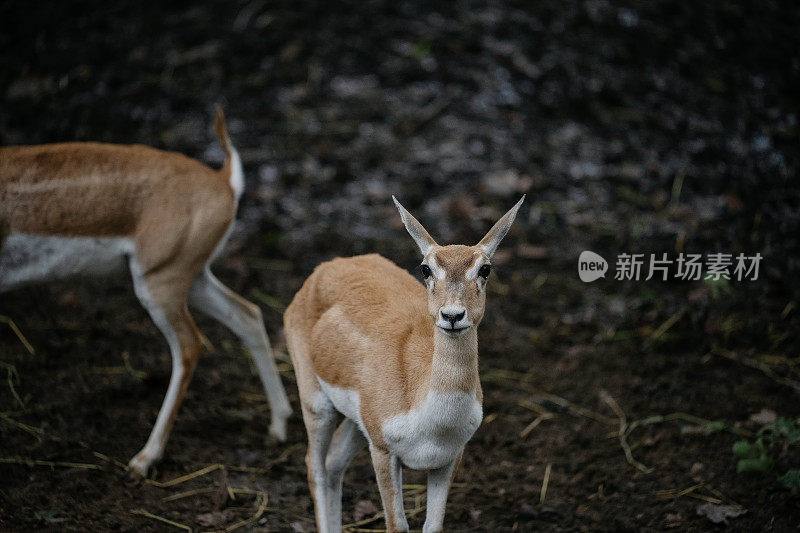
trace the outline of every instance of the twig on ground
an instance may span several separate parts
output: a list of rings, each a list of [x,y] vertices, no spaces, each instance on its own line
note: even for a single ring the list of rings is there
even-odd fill
[[[38,442],[42,442],[42,435],[44,432],[40,429],[23,423],[15,420],[10,417],[4,413],[0,413],[0,419],[7,423],[20,429],[32,435],[36,438]]]
[[[7,369],[7,383],[16,403],[23,409],[25,408],[25,403],[16,391],[15,382],[19,385],[19,375],[14,365],[0,361],[0,367]]]
[[[646,346],[651,344],[657,340],[681,319],[689,309],[688,306],[682,306],[679,310],[652,332],[649,338],[645,343]]]
[[[487,425],[491,423],[498,418],[499,414],[497,413],[489,413],[483,420],[483,426]]]
[[[541,489],[539,501],[540,504],[543,504],[545,500],[551,472],[552,464],[548,463],[546,467]]]
[[[215,492],[217,489],[213,487],[206,487],[202,488],[190,490],[164,497],[160,500],[163,502],[169,502],[197,495],[209,494]]]
[[[654,494],[661,499],[675,499],[686,496],[716,504],[722,503],[725,499],[701,494],[695,492],[699,489],[705,488],[708,489],[704,483],[691,486],[685,489],[667,489],[654,491]]]
[[[164,482],[160,482],[149,479],[145,479],[145,483],[162,488],[166,488],[174,486],[205,475],[224,467],[224,465],[220,463],[216,463],[208,466],[189,474]]]
[[[93,455],[100,459],[116,466],[124,470],[128,470],[128,466],[118,460],[96,451],[92,451]]]
[[[75,468],[95,470],[103,470],[102,466],[95,464],[58,461],[35,460],[27,458],[0,458],[0,463],[7,464],[15,464],[27,466],[39,466],[56,467]]]
[[[543,421],[551,419],[556,416],[552,413],[543,413],[538,416],[522,430],[521,430],[519,434],[520,438],[524,438]]]
[[[268,500],[268,495],[262,492],[258,492],[257,503],[258,506],[256,512],[250,517],[225,528],[222,532],[229,533],[235,530],[255,522],[261,517],[267,508]]]
[[[711,353],[745,365],[758,370],[765,374],[769,378],[776,382],[789,387],[800,394],[800,382],[776,374],[773,368],[762,360],[753,359],[743,356],[738,356],[735,352],[718,347],[713,347]]]
[[[122,354],[122,358],[124,363],[124,367],[126,370],[135,380],[140,382],[144,380],[147,376],[146,372],[141,371],[134,369],[130,361],[130,354],[125,350]]]
[[[649,473],[653,471],[653,467],[648,467],[636,460],[633,456],[630,446],[627,441],[628,431],[627,417],[624,412],[614,398],[606,390],[601,390],[599,393],[600,398],[608,405],[618,418],[619,423],[618,438],[620,445],[624,452],[627,462],[639,470],[645,473]]]
[[[653,415],[642,419],[636,420],[628,424],[627,434],[630,435],[633,430],[639,427],[655,424],[680,420],[704,427],[708,427],[715,423],[714,421],[686,413],[678,412],[665,415]],[[733,434],[745,437],[752,437],[753,433],[746,430],[728,425],[725,425],[723,429]]]
[[[0,322],[5,323],[9,326],[26,349],[31,355],[35,355],[35,350],[12,319],[4,315],[0,315]]]
[[[545,392],[537,392],[533,394],[532,402],[540,405],[540,401],[547,401],[565,409],[575,415],[591,419],[604,424],[616,424],[616,420],[581,406],[559,396]]]
[[[217,489],[213,487],[204,487],[170,495],[161,499],[162,502],[169,502],[193,496],[200,495],[210,494],[216,491]],[[253,489],[239,488],[231,488],[231,491],[235,494],[240,494],[257,495],[262,494],[262,491]]]
[[[134,509],[130,511],[133,514],[144,516],[151,519],[159,521],[180,529],[192,532],[192,528],[184,524],[179,523],[158,515],[149,512],[143,509]]]
[[[144,380],[147,376],[146,372],[134,369],[131,364],[128,351],[121,354],[123,361],[123,366],[105,366],[101,367],[97,366],[88,368],[83,371],[84,374],[89,375],[122,375],[127,374],[131,376],[135,381],[140,382]]]
[[[633,457],[632,449],[628,441],[629,436],[636,428],[654,424],[680,420],[703,427],[712,427],[714,421],[706,419],[685,413],[678,412],[665,415],[654,415],[628,423],[626,415],[614,398],[606,390],[601,390],[598,395],[611,409],[618,416],[619,429],[616,435],[623,450],[628,463],[644,473],[649,473],[653,471],[653,467],[647,467]],[[753,436],[751,432],[727,425],[721,428],[736,435],[748,437]]]

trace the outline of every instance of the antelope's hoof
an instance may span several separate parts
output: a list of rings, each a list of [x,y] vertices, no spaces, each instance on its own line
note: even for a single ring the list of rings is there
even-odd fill
[[[270,426],[269,431],[270,435],[276,439],[281,442],[285,442],[287,439],[287,425],[286,418],[274,418]]]
[[[145,478],[154,460],[143,452],[139,452],[136,456],[132,458],[128,464],[130,475],[135,478]]]

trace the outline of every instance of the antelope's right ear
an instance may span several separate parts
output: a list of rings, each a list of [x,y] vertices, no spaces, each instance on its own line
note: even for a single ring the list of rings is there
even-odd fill
[[[404,208],[394,196],[391,196],[400,214],[402,220],[408,232],[415,241],[424,257],[428,254],[432,247],[438,246],[420,222]]]

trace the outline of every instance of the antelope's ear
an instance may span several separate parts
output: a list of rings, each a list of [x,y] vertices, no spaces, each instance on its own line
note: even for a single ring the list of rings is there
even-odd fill
[[[502,240],[510,228],[520,207],[525,199],[525,195],[516,203],[489,231],[477,245],[481,247],[488,257],[492,257]]]
[[[423,256],[426,256],[433,246],[438,246],[420,222],[404,208],[394,196],[391,196],[400,214],[402,220],[408,232],[415,241],[419,248]]]

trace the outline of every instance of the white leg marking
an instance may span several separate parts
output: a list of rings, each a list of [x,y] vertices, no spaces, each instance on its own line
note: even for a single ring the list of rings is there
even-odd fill
[[[336,425],[338,415],[332,403],[325,397],[324,393],[319,392],[311,409],[304,409],[303,417],[306,424],[309,439],[307,457],[307,467],[309,471],[309,476],[313,482],[313,495],[318,528],[318,533],[333,533],[337,531],[330,526],[328,512],[329,484],[326,466],[326,458]]]
[[[270,406],[272,419],[270,433],[281,441],[286,441],[286,422],[292,411],[283,385],[278,372],[259,308],[239,297],[215,278],[207,267],[193,283],[189,295],[189,304],[225,325],[229,329],[243,342],[254,358]]]
[[[326,459],[326,467],[328,478],[328,491],[327,495],[328,511],[328,525],[332,531],[340,531],[342,525],[341,508],[343,476],[347,468],[357,453],[367,445],[367,441],[355,422],[346,418],[334,435]]]
[[[456,459],[449,464],[441,468],[428,471],[427,494],[427,503],[426,520],[423,527],[423,533],[438,533],[442,531],[446,502],[454,468],[456,465]]]
[[[393,489],[393,502],[395,522],[398,531],[409,531],[409,527],[404,510],[403,490],[402,483],[402,464],[398,456],[392,454],[391,461],[391,473]]]
[[[144,447],[129,463],[130,468],[139,475],[145,476],[150,466],[156,461],[162,457],[167,438],[170,415],[175,408],[184,374],[180,345],[176,334],[166,317],[164,311],[156,305],[150,296],[140,269],[134,258],[130,258],[130,266],[136,295],[156,325],[165,337],[169,345],[172,358],[172,371],[166,395],[163,402],[153,429]]]

